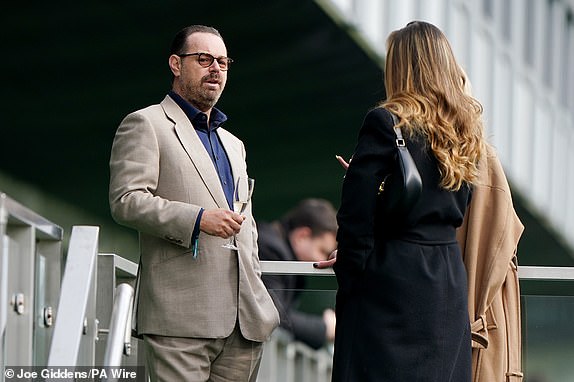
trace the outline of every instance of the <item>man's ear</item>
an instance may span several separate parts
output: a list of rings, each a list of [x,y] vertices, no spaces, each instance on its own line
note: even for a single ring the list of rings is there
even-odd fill
[[[310,228],[306,227],[302,226],[304,227],[298,227],[292,230],[290,234],[291,240],[294,243],[298,243],[302,240],[310,238],[312,236],[312,232]]]
[[[180,75],[181,69],[181,59],[178,55],[173,54],[169,56],[168,62],[169,66],[174,76],[178,77]]]

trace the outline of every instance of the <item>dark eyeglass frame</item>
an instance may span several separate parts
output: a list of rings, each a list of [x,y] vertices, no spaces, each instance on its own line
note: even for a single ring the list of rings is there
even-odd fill
[[[182,58],[192,56],[198,56],[197,61],[202,67],[207,68],[214,64],[212,62],[217,61],[221,71],[227,71],[230,65],[233,61],[233,59],[224,56],[216,57],[208,53],[204,52],[196,52],[194,53],[188,53],[178,54],[176,55]],[[200,62],[202,57],[209,59],[209,64],[205,65]]]

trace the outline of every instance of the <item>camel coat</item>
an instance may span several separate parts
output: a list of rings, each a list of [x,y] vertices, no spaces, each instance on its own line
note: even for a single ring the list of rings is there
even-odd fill
[[[472,199],[463,224],[458,230],[457,234],[468,275],[468,288],[469,312],[472,332],[473,382],[513,382],[522,381],[520,297],[516,255],[517,246],[524,228],[514,210],[509,186],[502,167],[493,148],[489,146],[486,155],[479,164],[480,173],[478,182],[474,188]]]

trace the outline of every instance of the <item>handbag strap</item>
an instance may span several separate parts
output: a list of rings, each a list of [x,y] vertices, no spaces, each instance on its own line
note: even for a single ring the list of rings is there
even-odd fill
[[[391,112],[390,114],[391,114],[393,121],[394,124],[393,129],[395,133],[396,137],[396,143],[397,147],[405,147],[406,143],[402,135],[402,133],[401,128],[397,126],[398,124],[398,120],[396,116],[396,115]]]

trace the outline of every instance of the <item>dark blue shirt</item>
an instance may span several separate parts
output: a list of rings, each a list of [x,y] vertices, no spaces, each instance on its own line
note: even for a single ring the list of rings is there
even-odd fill
[[[188,117],[211,159],[218,175],[230,209],[232,209],[234,186],[232,171],[228,157],[217,133],[217,129],[227,120],[227,116],[222,112],[216,108],[212,108],[209,120],[209,127],[207,122],[208,118],[206,114],[197,109],[175,92],[170,91],[169,96],[175,101]],[[202,209],[196,223],[192,238],[192,243],[199,233],[199,222],[204,209]]]

